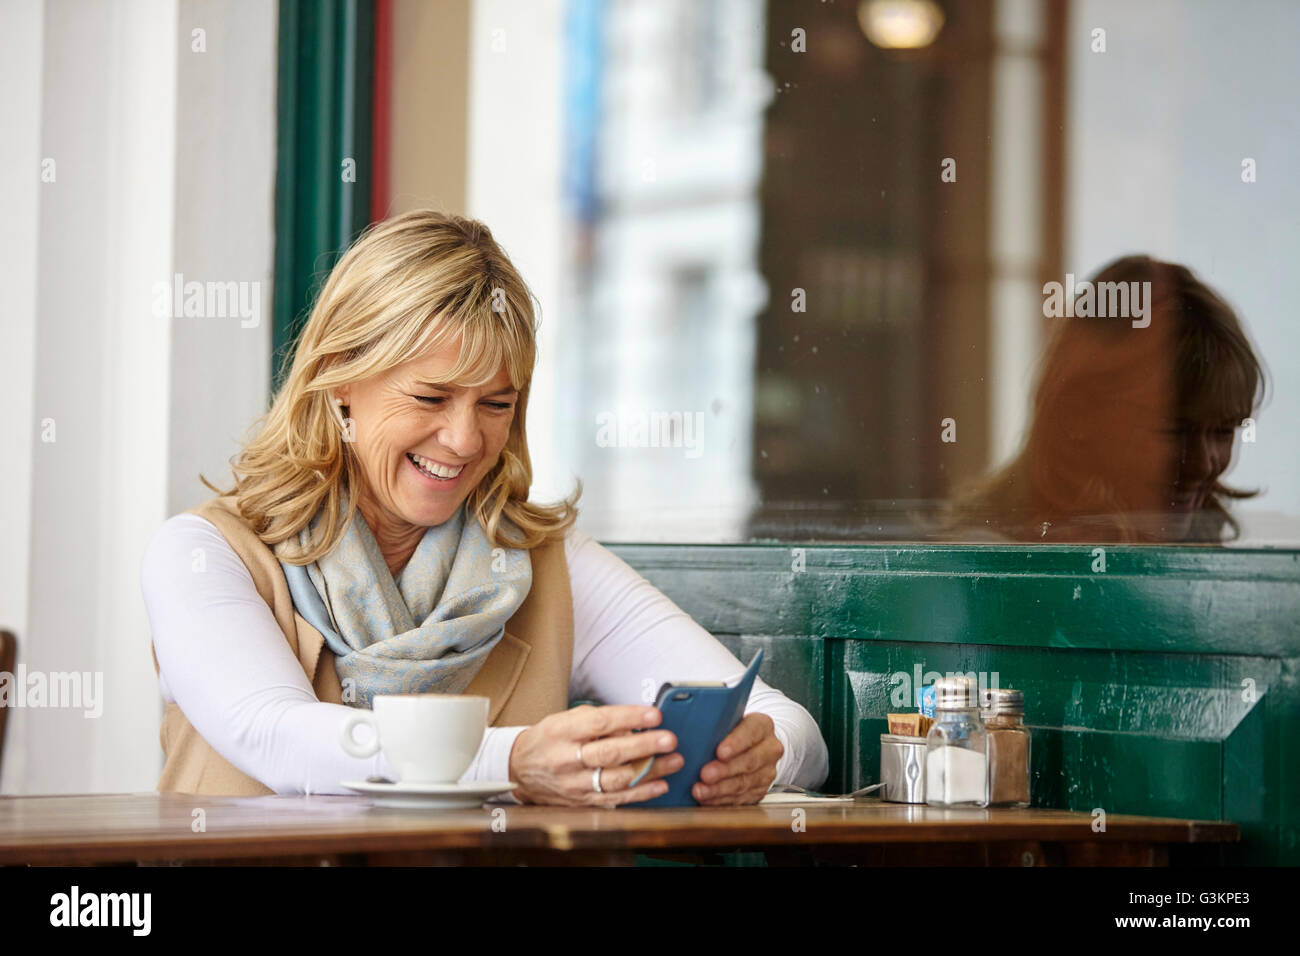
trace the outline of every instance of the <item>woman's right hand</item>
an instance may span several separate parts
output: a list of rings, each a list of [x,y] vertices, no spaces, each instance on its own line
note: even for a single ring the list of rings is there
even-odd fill
[[[673,752],[677,742],[672,732],[649,730],[661,722],[663,714],[655,707],[623,705],[596,706],[584,705],[548,716],[521,732],[515,740],[509,760],[510,779],[518,784],[513,795],[523,803],[605,807],[648,800],[666,792],[668,784],[660,778],[681,769],[685,758]],[[648,773],[637,786],[627,789],[640,767],[634,765],[651,756],[657,757]],[[600,775],[601,793],[593,789],[593,774],[596,767],[604,768]],[[631,733],[636,728],[646,732]]]

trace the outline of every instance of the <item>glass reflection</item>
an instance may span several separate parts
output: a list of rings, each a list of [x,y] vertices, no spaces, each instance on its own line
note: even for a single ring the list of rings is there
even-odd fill
[[[500,134],[472,137],[465,162],[476,174],[469,210],[494,228],[544,302],[543,375],[529,411],[537,499],[553,501],[583,481],[580,526],[604,542],[1136,542],[1295,548],[1300,542],[1300,475],[1293,422],[1300,414],[1300,362],[1288,309],[1300,178],[1265,173],[1300,165],[1300,135],[1277,118],[1293,112],[1300,5],[1261,4],[1249,30],[1235,10],[1203,3],[1180,9],[1110,0],[929,0],[943,25],[922,47],[873,42],[857,14],[891,5],[767,0],[568,0],[531,19],[501,3],[491,25],[538,39],[503,56],[476,46],[471,125]],[[1093,282],[1152,283],[1147,318],[1046,317],[1043,285],[1134,250],[1090,277]],[[515,149],[500,118],[520,116],[554,154],[557,175],[537,175],[537,155]],[[1254,431],[1265,388],[1269,363],[1267,426]],[[1213,63],[1194,56],[1212,44]]]
[[[1046,348],[1032,404],[1032,418],[1022,450],[1012,461],[956,496],[947,530],[953,537],[990,537],[1021,541],[1217,543],[1237,536],[1239,528],[1229,509],[1232,500],[1254,496],[1255,491],[1235,489],[1222,481],[1231,464],[1239,428],[1251,428],[1264,391],[1264,371],[1236,314],[1219,295],[1184,266],[1131,255],[1112,262],[1091,278],[1094,289],[1115,283],[1149,291],[1146,317],[1077,315],[1096,308],[1076,308],[1074,316],[1060,318]]]

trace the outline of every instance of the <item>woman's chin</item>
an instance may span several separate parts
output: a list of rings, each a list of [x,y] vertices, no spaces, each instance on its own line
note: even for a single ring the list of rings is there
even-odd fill
[[[1194,513],[1186,511],[1167,511],[1164,517],[1163,530],[1164,540],[1177,542],[1190,537],[1194,518]]]
[[[416,489],[406,489],[401,502],[403,517],[410,523],[426,527],[441,525],[452,517],[462,505],[466,496],[460,494],[434,495],[417,487]]]

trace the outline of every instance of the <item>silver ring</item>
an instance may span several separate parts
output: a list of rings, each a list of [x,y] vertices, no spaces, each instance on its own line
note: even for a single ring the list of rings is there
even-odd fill
[[[602,768],[598,767],[594,770],[592,779],[594,792],[603,793],[603,791],[600,782],[600,775]]]

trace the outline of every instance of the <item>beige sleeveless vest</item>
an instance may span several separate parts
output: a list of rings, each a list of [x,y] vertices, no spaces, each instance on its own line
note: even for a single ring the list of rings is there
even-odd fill
[[[489,723],[493,726],[526,726],[567,708],[573,649],[572,599],[562,540],[557,539],[530,551],[534,574],[529,595],[505,626],[505,633],[464,693],[489,697]],[[213,498],[190,511],[215,525],[250,571],[259,595],[267,602],[289,646],[301,664],[320,701],[342,703],[342,690],[334,664],[335,658],[320,632],[295,611],[284,574],[270,547],[263,543],[240,514],[232,496]],[[232,766],[197,733],[176,703],[168,703],[162,721],[160,736],[165,762],[157,790],[218,795],[267,795],[274,791]]]

